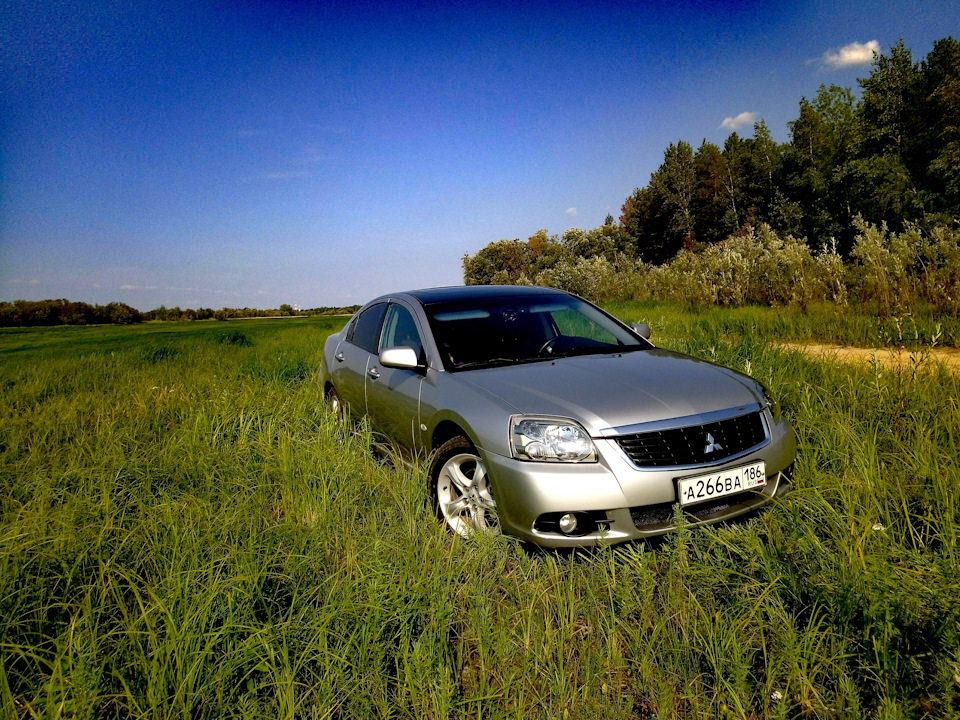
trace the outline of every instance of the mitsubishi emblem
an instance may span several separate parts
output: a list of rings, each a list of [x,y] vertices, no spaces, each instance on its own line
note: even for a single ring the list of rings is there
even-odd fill
[[[706,439],[707,444],[703,453],[707,454],[718,451],[723,449],[721,445],[714,440],[712,434],[708,433]]]

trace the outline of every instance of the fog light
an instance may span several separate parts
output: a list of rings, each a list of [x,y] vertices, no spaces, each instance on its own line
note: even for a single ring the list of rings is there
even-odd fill
[[[574,514],[568,513],[562,516],[559,521],[559,526],[562,532],[566,534],[569,534],[575,531],[577,526],[577,520]]]

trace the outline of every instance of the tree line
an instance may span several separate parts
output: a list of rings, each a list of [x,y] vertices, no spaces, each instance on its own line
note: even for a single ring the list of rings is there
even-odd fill
[[[130,306],[119,302],[112,302],[104,306],[60,299],[48,299],[39,301],[16,300],[12,302],[0,301],[0,327],[27,327],[69,325],[115,324],[131,324],[144,322],[167,321],[224,320],[244,318],[291,316],[323,316],[353,314],[360,306],[333,307],[327,306],[296,311],[290,304],[282,304],[279,309],[223,308],[216,310],[210,308],[182,309],[178,307],[168,308],[163,305],[150,311],[141,312]]]
[[[40,301],[17,300],[13,302],[0,302],[0,327],[18,327],[97,324],[130,324],[143,322],[144,318],[142,313],[128,305],[118,302],[112,302],[104,306],[71,301],[64,299],[49,299]]]
[[[570,283],[573,276],[619,273],[628,281],[637,275],[637,262],[656,267],[681,260],[689,266],[692,257],[763,228],[764,237],[799,238],[809,250],[823,255],[825,266],[864,263],[853,253],[868,231],[883,238],[933,238],[952,237],[960,216],[960,42],[950,37],[936,41],[932,51],[918,64],[902,40],[885,55],[876,54],[869,76],[858,80],[861,92],[858,100],[848,88],[821,86],[814,99],[801,98],[798,117],[789,124],[789,141],[777,143],[762,119],[754,125],[752,139],[731,132],[722,148],[704,140],[697,150],[683,140],[670,144],[648,184],[630,194],[623,203],[619,222],[609,215],[603,226],[590,230],[572,229],[558,237],[540,231],[526,241],[500,240],[463,259],[465,284],[512,283]],[[914,262],[923,263],[927,257],[919,247],[910,254]]]

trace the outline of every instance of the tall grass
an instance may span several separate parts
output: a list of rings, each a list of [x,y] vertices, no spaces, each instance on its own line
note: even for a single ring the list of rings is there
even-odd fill
[[[370,434],[343,435],[323,407],[317,375],[323,339],[338,323],[313,319],[113,328],[65,328],[0,334],[0,715],[7,717],[89,718],[111,716],[158,718],[230,717],[351,718],[952,717],[960,713],[960,601],[957,378],[919,364],[894,372],[827,365],[769,347],[762,339],[771,314],[756,317],[757,332],[728,332],[719,319],[658,307],[645,317],[670,345],[752,373],[774,390],[796,425],[800,445],[794,493],[750,521],[702,530],[684,527],[655,547],[636,545],[565,554],[531,552],[502,537],[462,541],[448,535],[427,509],[423,468],[397,469],[368,452]]]
[[[840,315],[833,304],[812,302],[804,313],[793,307],[768,308],[754,305],[734,308],[713,306],[692,311],[673,301],[621,301],[602,304],[608,311],[629,323],[646,322],[652,326],[655,343],[668,345],[693,334],[698,338],[694,346],[708,345],[716,338],[737,342],[747,339],[768,343],[797,342],[817,342],[859,347],[900,349],[920,351],[936,346],[960,347],[960,317],[936,317],[930,313],[906,314],[882,318],[866,309],[851,309]]]

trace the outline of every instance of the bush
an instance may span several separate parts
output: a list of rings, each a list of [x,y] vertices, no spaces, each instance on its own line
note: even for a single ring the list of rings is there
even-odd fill
[[[874,226],[858,218],[851,260],[846,262],[838,251],[835,237],[823,242],[814,254],[805,239],[789,235],[782,237],[768,225],[748,226],[717,244],[691,244],[661,266],[647,266],[630,254],[614,251],[615,239],[597,231],[568,230],[560,244],[542,231],[525,243],[518,240],[501,240],[464,259],[465,284],[535,284],[562,289],[595,301],[672,299],[694,307],[758,305],[797,307],[805,313],[812,302],[825,298],[841,311],[847,309],[852,294],[861,306],[870,307],[882,318],[899,317],[915,312],[920,301],[937,316],[960,313],[960,227],[937,226],[927,232],[912,224],[899,234],[889,232],[886,225]]]
[[[851,255],[861,263],[857,289],[861,302],[875,301],[880,317],[910,313],[915,308],[915,292],[907,276],[914,262],[916,252],[919,248],[920,234],[915,226],[900,234],[889,233],[885,223],[878,227],[865,222],[857,217],[855,224],[859,231]]]
[[[652,273],[653,291],[658,298],[676,299],[695,306],[723,305],[740,306],[748,302],[772,305],[797,305],[805,309],[812,300],[823,294],[823,284],[816,275],[814,259],[804,240],[788,236],[782,239],[766,224],[757,229],[750,227],[720,243],[706,246],[699,252],[683,249],[673,260]]]
[[[589,259],[581,258],[572,261],[568,260],[562,261],[556,265],[539,273],[535,276],[533,284],[561,289],[591,300],[597,300],[601,299],[600,289],[609,283],[609,277],[614,271],[609,262],[603,256],[597,256]]]
[[[919,243],[921,271],[917,290],[919,295],[932,306],[937,314],[945,314],[956,315],[960,309],[960,229],[956,228],[936,227],[925,237]]]

